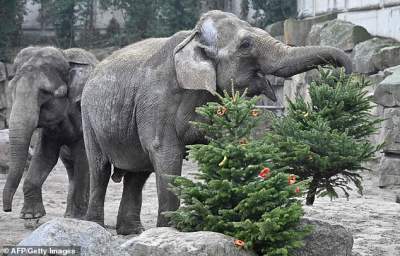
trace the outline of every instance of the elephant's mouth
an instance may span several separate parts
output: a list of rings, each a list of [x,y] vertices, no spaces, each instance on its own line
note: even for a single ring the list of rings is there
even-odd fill
[[[260,70],[256,70],[255,73],[255,79],[254,84],[252,84],[249,91],[248,92],[248,96],[252,97],[258,95],[262,94],[264,95],[274,102],[278,101],[277,100],[277,99],[274,88],[271,83],[267,76]]]
[[[266,84],[265,88],[262,92],[262,94],[263,94],[267,97],[274,102],[278,101],[277,100],[276,93],[275,95],[275,90],[273,86],[269,80],[268,78],[264,77],[264,80]]]

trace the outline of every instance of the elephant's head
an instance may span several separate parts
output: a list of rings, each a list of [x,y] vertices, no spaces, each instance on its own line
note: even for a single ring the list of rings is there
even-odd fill
[[[13,103],[10,118],[9,128],[10,146],[10,165],[9,172],[3,192],[3,207],[4,211],[11,211],[12,199],[21,179],[25,165],[32,135],[35,129],[41,127],[51,127],[56,125],[66,118],[69,110],[73,106],[80,103],[80,96],[85,82],[88,77],[88,73],[86,69],[91,70],[97,62],[94,56],[81,49],[75,49],[63,51],[52,47],[29,47],[22,50],[16,57],[14,62],[16,73],[9,86],[11,87],[13,96]],[[85,60],[75,57],[76,53],[81,51],[91,57]]]
[[[273,38],[264,30],[253,27],[248,23],[239,19],[235,15],[219,11],[210,11],[203,15],[190,35],[175,48],[174,55],[176,73],[179,85],[186,89],[196,89],[207,90],[213,93],[231,89],[232,83],[238,91],[242,91],[247,88],[250,95],[264,94],[272,100],[276,100],[274,92],[264,75],[273,75],[281,77],[289,77],[316,67],[323,64],[331,64],[345,67],[347,72],[351,72],[351,62],[348,56],[341,50],[331,47],[320,47],[316,46],[304,47],[290,47]]]

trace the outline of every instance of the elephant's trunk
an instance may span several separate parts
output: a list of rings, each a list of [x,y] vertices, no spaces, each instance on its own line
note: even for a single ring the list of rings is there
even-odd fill
[[[39,108],[37,104],[37,98],[26,91],[19,92],[17,87],[17,95],[11,112],[10,121],[9,137],[10,143],[9,155],[10,159],[10,167],[3,193],[3,210],[7,212],[12,210],[12,201],[15,193],[21,180],[27,160],[30,142],[33,133],[38,124]]]
[[[272,70],[272,74],[281,77],[289,77],[315,68],[319,65],[331,64],[335,66],[344,67],[347,73],[352,73],[352,62],[348,55],[342,50],[332,47],[311,46],[303,47],[291,47],[284,44],[273,38],[268,35],[268,38],[263,40],[263,49],[274,49],[272,54],[270,50],[259,56],[266,56],[260,58],[260,66],[268,68],[268,70]]]

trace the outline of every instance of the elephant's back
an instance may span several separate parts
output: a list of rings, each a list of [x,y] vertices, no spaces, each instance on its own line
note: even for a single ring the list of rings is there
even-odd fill
[[[136,68],[147,61],[163,47],[168,38],[151,38],[127,46],[121,49],[116,51],[112,54],[99,63],[97,70],[102,70],[104,69],[109,70],[113,70],[113,72],[118,72],[118,70],[124,71],[127,68]]]

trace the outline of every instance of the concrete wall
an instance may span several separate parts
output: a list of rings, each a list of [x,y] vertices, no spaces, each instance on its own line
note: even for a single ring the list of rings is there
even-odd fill
[[[378,36],[388,37],[400,40],[400,0],[298,0],[298,13],[299,17],[310,17],[337,11],[338,15],[338,19],[349,21],[356,24],[364,27],[372,34]]]

